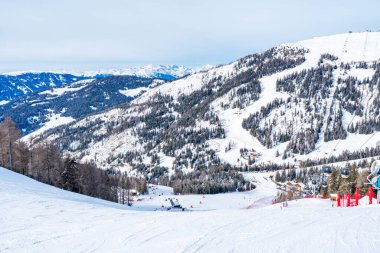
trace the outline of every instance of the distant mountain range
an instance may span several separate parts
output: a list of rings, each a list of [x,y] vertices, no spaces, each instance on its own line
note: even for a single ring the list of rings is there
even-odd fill
[[[191,68],[175,65],[148,65],[140,67],[134,67],[118,69],[112,69],[93,71],[84,71],[80,72],[72,71],[59,71],[49,72],[27,71],[22,71],[0,74],[0,104],[4,104],[16,98],[29,94],[43,91],[47,89],[62,87],[67,84],[86,79],[99,78],[110,76],[119,76],[124,75],[148,78],[155,78],[165,80],[171,80],[191,74],[198,71],[207,69],[211,66],[206,66],[198,68]]]
[[[207,65],[199,67],[193,68],[183,66],[175,65],[145,65],[147,66],[134,67],[115,69],[109,69],[94,71],[85,71],[76,73],[76,75],[85,76],[95,77],[99,76],[120,75],[127,75],[140,77],[151,78],[156,78],[168,80],[172,80],[181,77],[192,74],[196,72],[203,71],[208,69],[212,67],[211,65]]]

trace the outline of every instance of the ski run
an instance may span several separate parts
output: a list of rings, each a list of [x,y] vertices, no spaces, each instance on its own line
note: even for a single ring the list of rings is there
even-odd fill
[[[304,199],[296,201],[289,201],[287,208],[283,208],[278,204],[270,204],[277,191],[274,184],[269,178],[267,173],[245,174],[247,178],[255,181],[257,188],[248,192],[211,195],[172,195],[171,188],[151,185],[149,195],[144,196],[142,200],[129,207],[61,190],[38,182],[5,169],[0,168],[0,252],[163,252],[301,252],[334,252],[338,253],[363,252],[375,252],[380,246],[380,241],[377,235],[380,222],[379,205],[342,208],[332,207],[331,200],[311,199]],[[187,210],[183,212],[166,211],[162,206],[168,206],[166,199],[176,197]]]

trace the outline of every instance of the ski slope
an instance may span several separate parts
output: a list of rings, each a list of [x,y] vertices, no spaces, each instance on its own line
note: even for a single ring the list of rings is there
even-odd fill
[[[380,32],[362,32],[360,33],[350,33],[319,37],[294,43],[280,45],[279,47],[284,47],[303,48],[308,50],[305,62],[294,68],[289,69],[261,78],[260,80],[262,91],[258,100],[240,111],[238,108],[223,110],[219,105],[225,96],[213,102],[213,106],[216,110],[221,121],[226,134],[226,138],[212,140],[208,143],[214,148],[221,159],[231,164],[238,165],[242,162],[241,156],[239,150],[243,148],[253,149],[262,154],[261,158],[256,160],[260,162],[281,164],[286,163],[294,163],[294,157],[290,157],[284,161],[281,156],[276,157],[276,151],[283,152],[286,148],[288,142],[282,143],[272,148],[267,148],[260,143],[258,139],[252,136],[242,125],[243,120],[249,117],[249,115],[259,111],[275,99],[281,99],[286,100],[290,94],[276,91],[276,84],[277,80],[296,72],[313,68],[318,67],[318,62],[322,54],[328,53],[339,57],[335,64],[358,62],[365,62],[370,63],[380,59]],[[334,149],[333,155],[341,154],[345,150],[352,152],[357,151],[362,144],[365,144],[360,148],[375,147],[378,138],[369,139],[369,135],[348,133],[348,137],[343,140],[335,140],[327,142],[323,141],[324,130],[320,136],[320,141],[316,144],[316,148],[310,154],[304,155],[295,155],[297,160],[316,159],[328,157]],[[352,76],[362,80],[366,78],[371,78],[374,73],[374,69],[353,69],[346,73],[335,73],[335,78],[334,86],[329,99],[328,108],[330,108],[337,82],[338,77]],[[345,111],[345,128],[354,116]],[[225,151],[230,142],[234,144],[232,150]],[[326,129],[327,114],[322,127],[322,129]],[[363,104],[368,103],[368,101],[364,101]]]
[[[271,194],[276,190],[271,187],[271,182],[266,180],[266,174],[255,175],[247,175],[258,182],[258,188],[252,192],[214,195],[207,195],[203,201],[211,203],[201,209],[197,208],[187,212],[154,211],[150,209],[161,202],[153,195],[171,194],[170,188],[158,187],[143,201],[132,208],[68,192],[42,184],[4,169],[0,168],[0,252],[182,252],[345,252],[375,252],[380,246],[380,241],[377,234],[380,222],[379,207],[332,208],[330,201],[311,199],[289,202],[289,208],[281,208],[277,205],[264,205],[258,208],[247,209],[235,204],[239,198],[242,205],[244,198],[260,199],[264,195]],[[203,196],[182,196],[181,205],[191,201]],[[231,207],[227,208],[230,201]]]

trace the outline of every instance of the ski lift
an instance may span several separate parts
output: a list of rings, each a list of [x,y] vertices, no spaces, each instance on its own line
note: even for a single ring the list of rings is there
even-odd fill
[[[374,160],[376,161],[372,162],[370,169],[370,173],[367,177],[368,184],[367,182],[367,184],[371,185],[376,189],[380,189],[379,179],[380,177],[380,160]]]
[[[371,174],[376,175],[380,175],[380,162],[379,160],[375,160],[377,161],[372,162],[371,166],[370,170],[371,168]]]
[[[328,166],[326,165],[322,167],[322,170],[325,176],[330,176],[332,172],[332,170],[331,166]]]
[[[348,178],[350,173],[350,172],[349,168],[345,168],[343,169],[341,174],[342,178]]]
[[[307,185],[305,185],[304,189],[305,191],[309,191],[309,186]]]
[[[374,177],[371,179],[370,180],[368,176],[367,178],[368,182],[370,182],[367,184],[372,185],[373,188],[378,189],[379,187],[379,182],[380,176],[375,176],[377,177]]]

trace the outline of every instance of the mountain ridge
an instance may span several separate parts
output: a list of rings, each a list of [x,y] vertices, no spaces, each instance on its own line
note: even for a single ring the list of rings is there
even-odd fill
[[[201,177],[202,173],[211,169],[233,166],[243,169],[256,164],[291,164],[296,165],[309,159],[326,159],[332,155],[341,155],[343,151],[356,152],[359,148],[354,142],[363,143],[372,134],[378,131],[377,100],[380,67],[379,33],[350,33],[316,38],[309,40],[277,46],[260,54],[254,54],[240,59],[234,62],[191,75],[172,82],[162,84],[148,91],[127,106],[117,108],[72,123],[56,131],[52,130],[40,138],[56,142],[64,150],[84,161],[93,161],[103,168],[113,167],[125,169],[153,177],[169,175],[173,177],[184,173],[196,177]],[[376,147],[376,138],[366,143],[366,147]],[[354,98],[349,94],[358,94]],[[112,125],[112,131],[106,129]]]

